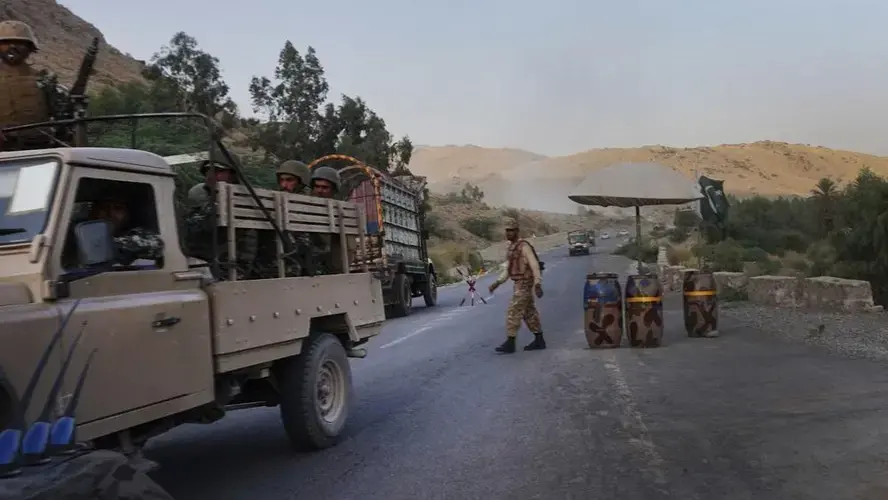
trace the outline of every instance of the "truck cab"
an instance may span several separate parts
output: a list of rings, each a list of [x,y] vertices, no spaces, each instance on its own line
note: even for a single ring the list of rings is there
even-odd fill
[[[581,255],[589,255],[591,245],[588,232],[584,230],[569,231],[567,235],[569,256]]]
[[[209,423],[240,407],[280,405],[283,425],[294,447],[314,450],[334,445],[344,428],[352,401],[350,357],[366,357],[365,343],[382,329],[384,307],[380,282],[368,270],[353,272],[347,249],[364,240],[361,207],[345,201],[324,200],[222,182],[214,189],[214,226],[233,238],[227,242],[233,248],[238,229],[271,232],[283,240],[286,231],[326,234],[339,243],[333,249],[342,265],[338,274],[315,276],[247,280],[213,278],[209,264],[187,256],[181,210],[176,201],[176,171],[158,154],[133,148],[63,147],[51,149],[0,152],[0,346],[0,422],[10,425],[69,414],[76,418],[77,439],[99,446],[134,451],[150,438],[183,423]],[[99,193],[122,193],[130,226],[160,237],[162,250],[149,258],[120,263],[119,237],[114,222],[96,217],[93,208]]]

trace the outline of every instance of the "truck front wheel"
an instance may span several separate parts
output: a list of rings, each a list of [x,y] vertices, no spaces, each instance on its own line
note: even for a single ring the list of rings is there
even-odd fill
[[[318,450],[328,448],[336,444],[345,426],[352,401],[352,384],[350,368],[344,347],[336,337],[330,334],[323,334],[305,339],[305,345],[300,355],[281,362],[275,371],[280,393],[280,408],[282,423],[293,446],[301,450]]]

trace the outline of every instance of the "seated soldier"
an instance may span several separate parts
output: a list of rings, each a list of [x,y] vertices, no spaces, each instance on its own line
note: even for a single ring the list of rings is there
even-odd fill
[[[314,257],[316,268],[315,274],[333,274],[339,268],[338,263],[333,260],[332,241],[333,235],[312,233],[309,239],[311,246],[311,252]],[[331,167],[324,166],[316,168],[312,171],[311,182],[312,196],[328,199],[334,199],[338,195],[341,184],[339,173]]]
[[[193,205],[184,218],[186,255],[212,263],[218,257],[221,274],[215,279],[228,280],[228,228],[218,226],[216,219],[213,215],[215,200],[211,195],[210,185],[219,182],[226,182],[230,184],[239,184],[237,173],[231,166],[212,159],[203,163],[200,170],[207,182],[195,185],[189,192],[189,200]],[[256,229],[236,229],[237,246],[235,264],[237,279],[246,279],[254,275],[254,265],[258,248],[258,235]],[[217,247],[212,249],[213,231],[216,231]]]
[[[112,190],[106,190],[98,195],[93,201],[88,220],[106,220],[111,224],[113,237],[117,251],[117,260],[114,264],[129,265],[138,260],[148,260],[157,263],[163,259],[164,243],[159,234],[156,230],[142,226],[132,216],[133,212],[130,199],[123,192]]]
[[[312,257],[308,251],[310,247],[310,241],[307,234],[288,232],[287,235],[291,237],[290,254],[284,255],[285,277],[312,275],[313,264],[310,260]],[[255,268],[255,275],[260,278],[275,278],[280,277],[277,261],[278,257],[276,232],[268,231],[261,231],[258,236],[259,242]],[[307,165],[299,161],[289,160],[282,163],[277,170],[276,175],[280,191],[295,194],[307,194],[310,175]],[[288,247],[284,245],[285,252]]]

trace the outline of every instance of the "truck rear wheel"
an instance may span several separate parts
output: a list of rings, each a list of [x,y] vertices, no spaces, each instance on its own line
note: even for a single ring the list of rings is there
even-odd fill
[[[306,339],[302,354],[281,363],[276,372],[280,395],[280,410],[283,426],[293,446],[301,450],[319,450],[336,445],[345,426],[352,402],[352,385],[350,367],[344,347],[336,337],[328,333]]]
[[[409,277],[406,274],[400,273],[395,275],[392,286],[394,295],[395,302],[392,306],[392,311],[395,317],[402,317],[410,315],[412,311],[412,299],[413,301],[411,286]]]
[[[436,277],[433,273],[429,273],[423,291],[423,296],[425,303],[427,307],[432,307],[436,305],[437,301],[437,282]]]

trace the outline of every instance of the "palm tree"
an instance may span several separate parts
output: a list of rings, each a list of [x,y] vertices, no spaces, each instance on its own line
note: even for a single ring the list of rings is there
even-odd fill
[[[818,208],[820,219],[819,223],[822,235],[826,236],[833,230],[835,219],[835,202],[839,192],[839,184],[827,176],[819,180],[815,186],[810,192]]]
[[[839,184],[827,177],[825,177],[820,179],[811,191],[812,196],[823,199],[826,198],[834,198],[838,191]]]

